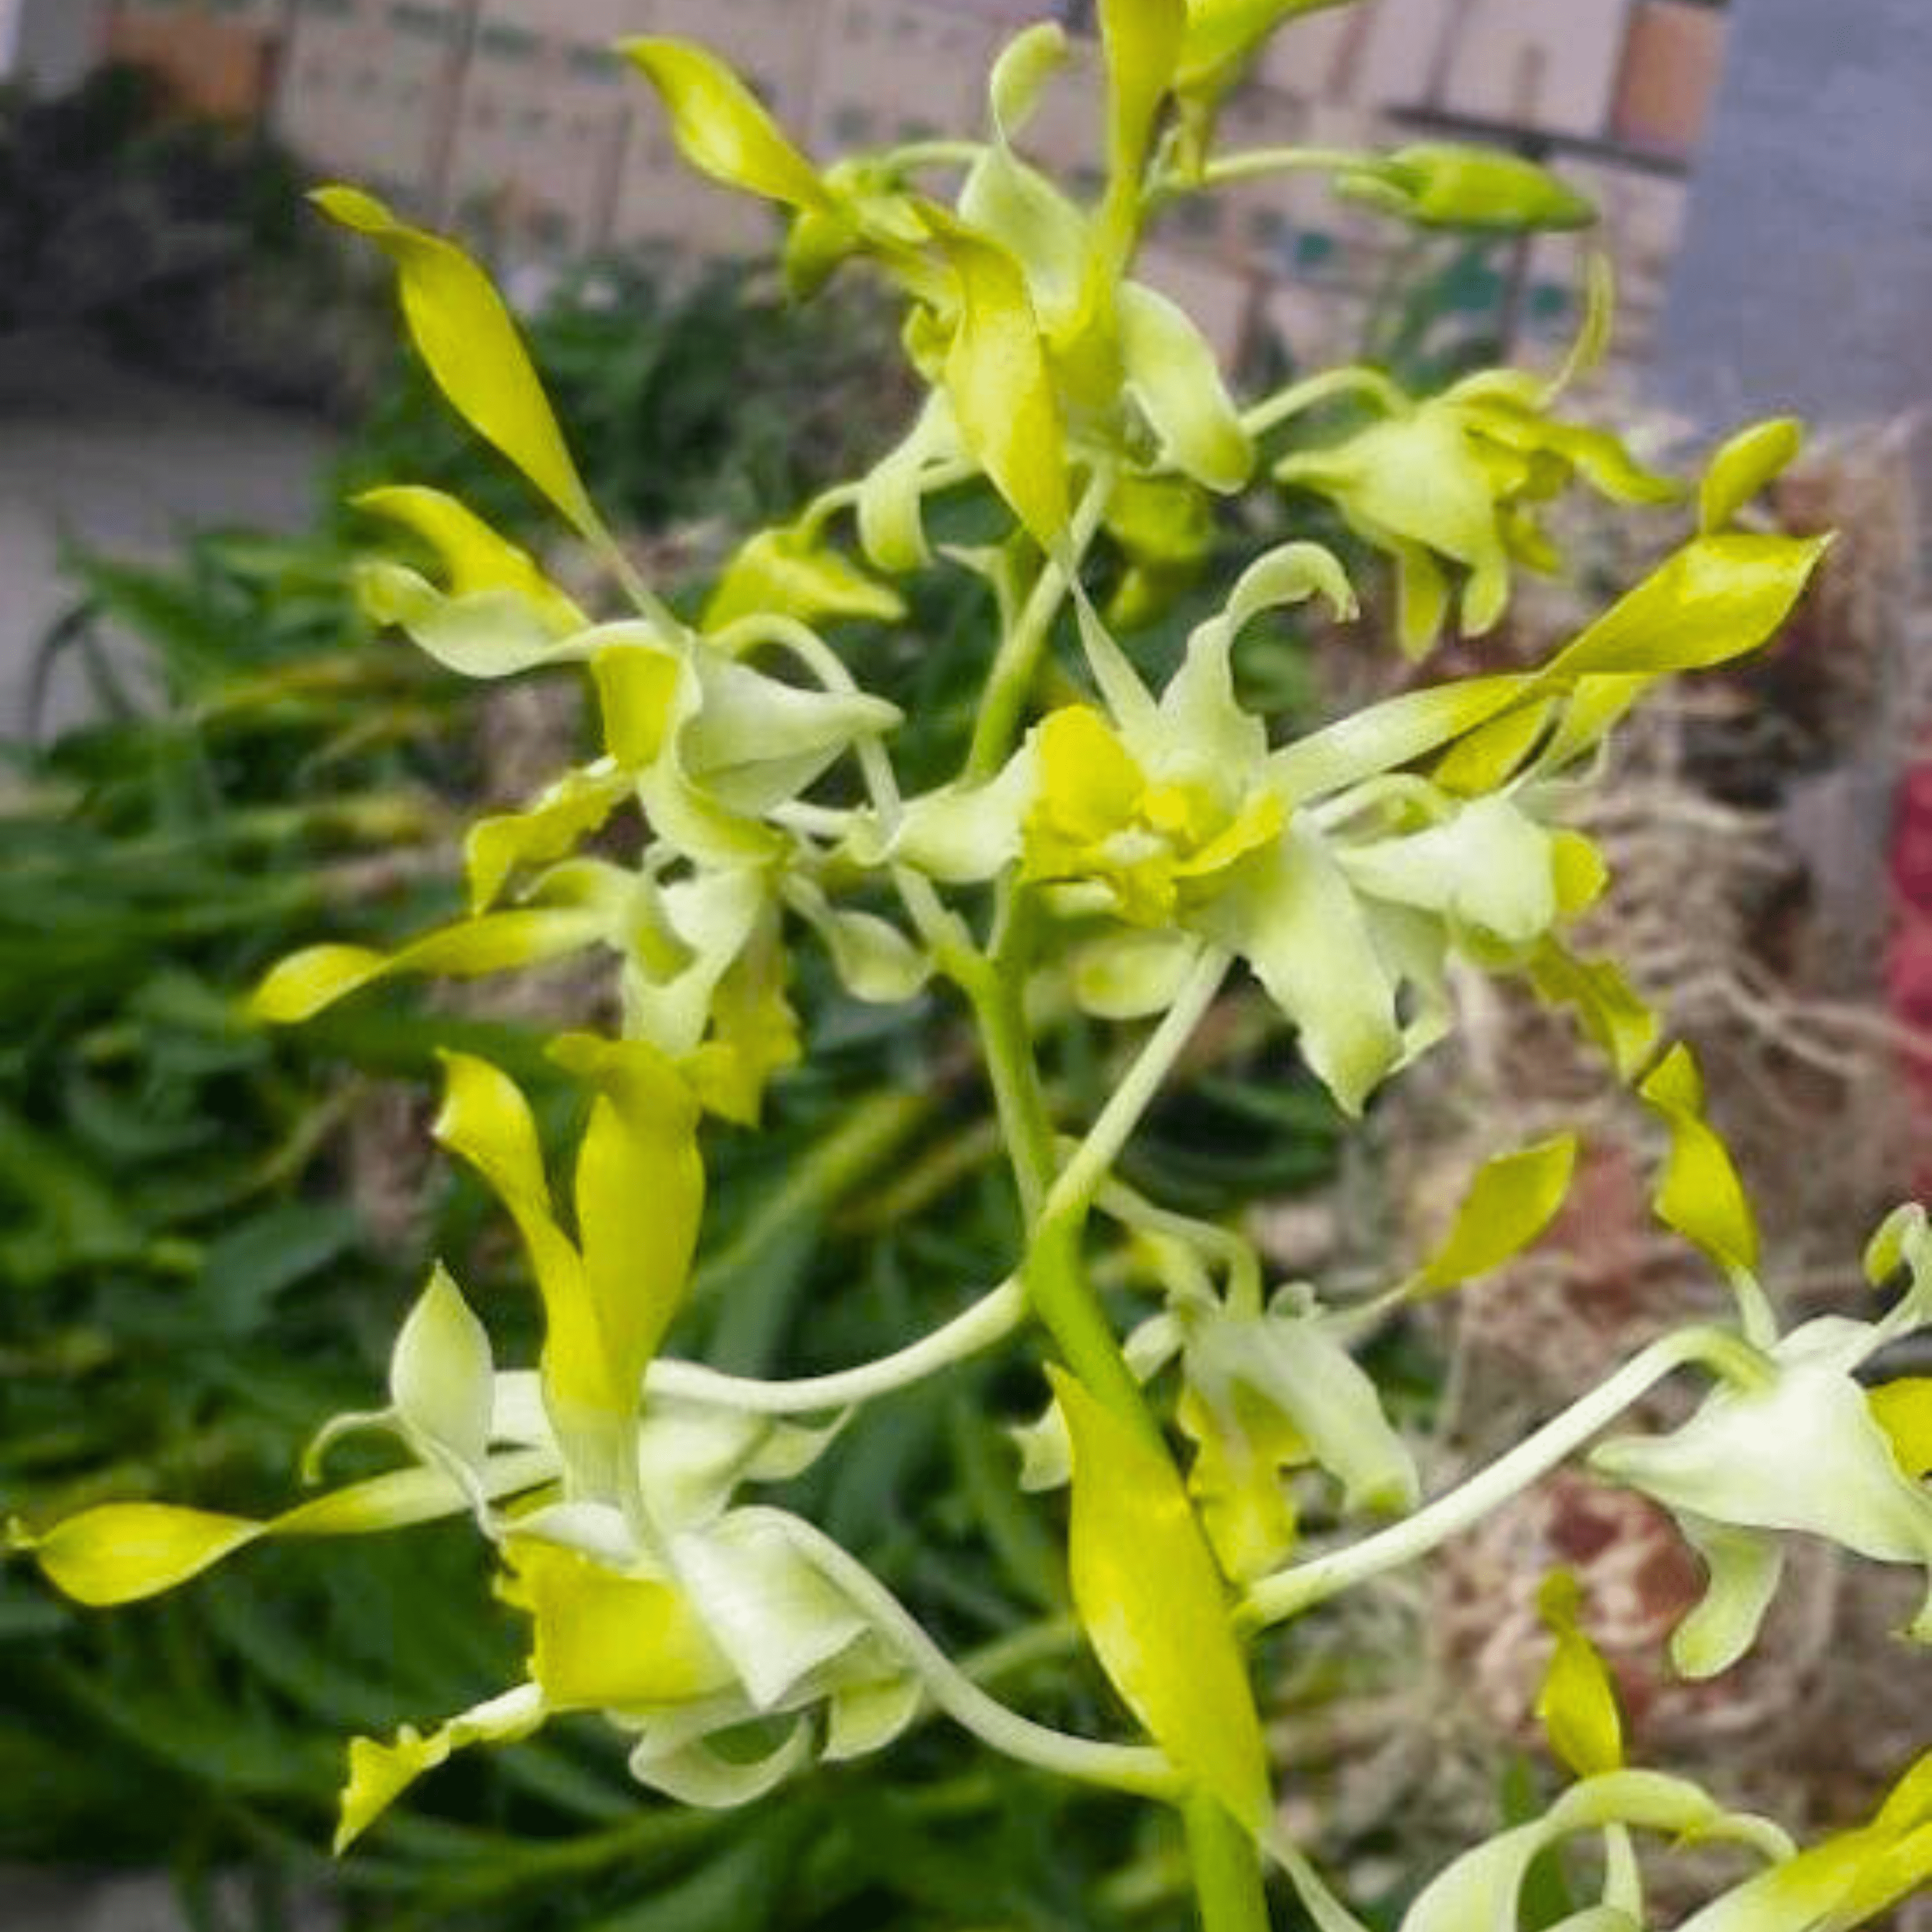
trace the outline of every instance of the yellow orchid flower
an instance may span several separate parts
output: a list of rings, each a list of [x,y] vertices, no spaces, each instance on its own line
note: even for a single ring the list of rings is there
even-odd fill
[[[1923,1416],[1919,1398],[1907,1390],[1879,1402],[1857,1378],[1862,1367],[1891,1342],[1932,1322],[1932,1245],[1922,1208],[1901,1208],[1881,1227],[1868,1253],[1868,1269],[1876,1282],[1905,1264],[1914,1285],[1894,1308],[1875,1322],[1829,1316],[1808,1322],[1771,1344],[1760,1382],[1718,1388],[1682,1427],[1664,1436],[1614,1438],[1592,1452],[1592,1466],[1613,1481],[1642,1491],[1671,1510],[1711,1573],[1706,1597],[1673,1636],[1673,1657],[1686,1674],[1703,1677],[1727,1668],[1749,1648],[1780,1578],[1782,1535],[1796,1532],[1824,1538],[1877,1562],[1919,1566],[1926,1572],[1927,1600],[1908,1633],[1918,1642],[1932,1643],[1932,1498],[1913,1446]]]
[[[1548,570],[1556,556],[1538,520],[1539,510],[1579,478],[1615,502],[1660,505],[1682,497],[1682,486],[1642,466],[1610,432],[1556,418],[1548,412],[1556,391],[1510,375],[1484,371],[1463,379],[1438,396],[1411,398],[1378,388],[1379,418],[1330,445],[1289,454],[1274,466],[1276,481],[1329,499],[1360,536],[1391,558],[1398,572],[1400,641],[1408,656],[1420,657],[1435,644],[1449,612],[1452,571],[1461,574],[1460,620],[1466,635],[1480,636],[1494,627],[1508,603],[1512,566]]]

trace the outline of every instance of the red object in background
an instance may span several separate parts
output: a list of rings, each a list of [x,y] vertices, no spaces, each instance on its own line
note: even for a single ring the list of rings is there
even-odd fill
[[[1888,868],[1894,892],[1894,918],[1884,967],[1888,1009],[1894,1021],[1918,1038],[1900,1049],[1901,1068],[1908,1090],[1917,1100],[1919,1119],[1932,1126],[1932,761],[1910,769],[1899,783],[1894,812]],[[1913,1190],[1922,1195],[1932,1192],[1932,1150],[1915,1162]],[[1918,1138],[1932,1144],[1932,1132]]]
[[[1894,813],[1890,867],[1893,883],[1905,907],[1923,918],[1932,918],[1932,763],[1918,764],[1908,771],[1899,784]]]

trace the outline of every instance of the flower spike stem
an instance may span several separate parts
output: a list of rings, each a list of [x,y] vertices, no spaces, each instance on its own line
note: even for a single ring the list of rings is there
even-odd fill
[[[1261,1864],[1252,1837],[1216,1799],[1204,1793],[1196,1793],[1182,1809],[1190,1866],[1192,1873],[1202,1932],[1268,1932],[1269,1919]]]
[[[1244,1627],[1254,1630],[1284,1622],[1365,1580],[1408,1564],[1480,1521],[1558,1466],[1666,1377],[1681,1367],[1700,1363],[1730,1381],[1753,1382],[1763,1372],[1762,1358],[1748,1343],[1728,1330],[1703,1328],[1670,1334],[1644,1349],[1612,1376],[1508,1452],[1451,1492],[1387,1529],[1260,1580],[1252,1587],[1237,1616]]]
[[[1232,962],[1226,953],[1211,947],[1197,961],[1184,986],[1065,1168],[1057,1176],[1042,1211],[1048,1220],[1084,1216],[1100,1192],[1120,1155],[1215,998]]]
[[[652,1364],[645,1386],[651,1394],[713,1403],[744,1413],[773,1415],[808,1414],[853,1406],[927,1379],[940,1370],[992,1348],[1013,1333],[1024,1316],[1026,1300],[1017,1280],[1010,1277],[947,1323],[904,1348],[851,1370],[787,1381],[766,1381],[729,1375],[697,1364],[666,1359]]]
[[[985,1692],[944,1653],[886,1586],[839,1544],[812,1525],[779,1511],[748,1508],[742,1516],[776,1524],[818,1571],[850,1600],[904,1656],[936,1707],[1004,1755],[1072,1779],[1148,1797],[1172,1800],[1180,1793],[1178,1775],[1157,1748],[1087,1740],[1040,1725],[1014,1712]]]
[[[1072,578],[1099,530],[1112,488],[1112,478],[1102,474],[1090,480],[1074,512],[1068,537],[1066,561],[1047,558],[1013,627],[1000,646],[985,689],[964,772],[970,779],[990,778],[1010,749],[1034,687],[1040,658]]]

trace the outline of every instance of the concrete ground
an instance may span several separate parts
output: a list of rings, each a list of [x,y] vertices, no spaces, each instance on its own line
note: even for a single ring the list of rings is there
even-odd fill
[[[0,1932],[188,1932],[171,1884],[164,1877],[129,1876],[94,1880],[0,1866]],[[297,1902],[286,1921],[291,1932],[330,1932],[335,1922],[326,1909],[314,1902]],[[224,1922],[236,1922],[242,1900],[238,1895],[223,1902],[236,1908]]]
[[[0,337],[0,737],[17,736],[25,726],[34,654],[49,627],[75,600],[58,571],[62,543],[69,540],[133,561],[165,558],[184,530],[226,524],[292,530],[306,521],[315,502],[316,469],[331,449],[328,431],[313,420],[184,388],[118,367],[90,343],[52,334]],[[43,724],[71,722],[86,696],[72,681],[56,680]]]

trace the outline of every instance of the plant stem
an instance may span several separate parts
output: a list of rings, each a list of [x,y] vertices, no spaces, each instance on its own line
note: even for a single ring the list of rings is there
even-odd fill
[[[1208,162],[1197,172],[1185,172],[1171,167],[1158,170],[1148,190],[1145,206],[1150,214],[1182,197],[1247,179],[1284,172],[1340,172],[1376,158],[1358,151],[1328,148],[1277,147],[1245,151]]]
[[[1400,1522],[1339,1550],[1303,1562],[1255,1583],[1237,1615],[1240,1623],[1252,1630],[1286,1620],[1364,1580],[1414,1561],[1488,1515],[1559,1464],[1666,1376],[1694,1362],[1705,1364],[1731,1380],[1757,1374],[1762,1358],[1738,1336],[1724,1330],[1700,1327],[1665,1336],[1641,1352],[1609,1379],[1462,1484]]]
[[[990,1696],[946,1655],[888,1588],[838,1544],[808,1522],[776,1510],[749,1506],[734,1513],[737,1522],[768,1523],[782,1534],[797,1552],[846,1597],[914,1672],[935,1706],[997,1750],[1010,1757],[1079,1781],[1170,1801],[1178,1795],[1179,1777],[1162,1754],[1152,1747],[1115,1744],[1080,1738],[1035,1724]]]
[[[1025,1226],[1030,1230],[1038,1220],[1052,1178],[1054,1138],[1022,1011],[1019,983],[1024,976],[1014,972],[1010,944],[990,960],[976,953],[949,958],[946,963],[972,1008]]]
[[[1168,1453],[1137,1380],[1125,1360],[1118,1336],[1088,1280],[1081,1255],[1084,1216],[1042,1222],[1033,1235],[1024,1277],[1031,1305],[1073,1374],[1088,1390],[1164,1456]]]
[[[851,1406],[917,1382],[993,1346],[1012,1332],[1024,1314],[1025,1302],[1018,1282],[1010,1277],[946,1324],[892,1354],[842,1372],[788,1380],[767,1381],[729,1375],[692,1362],[663,1358],[650,1364],[645,1386],[650,1394],[727,1406],[747,1414],[778,1414],[808,1413]]]
[[[1226,956],[1210,950],[1197,966],[1184,994],[1156,1030],[1065,1174],[1055,1181],[1055,1141],[1022,1004],[1033,928],[1024,902],[1009,898],[999,923],[1000,939],[990,956],[974,954],[953,969],[974,1009],[1027,1222],[1028,1249],[1022,1277],[1030,1306],[1077,1379],[1164,1460],[1172,1454],[1084,1268],[1082,1242],[1092,1200],[1108,1180],[1108,1172],[1218,989],[1229,963]],[[1197,1793],[1180,1801],[1203,1932],[1269,1932],[1260,1849],[1252,1836],[1213,1798]]]
[[[1085,1209],[1047,1216],[1046,1206],[1054,1175],[1054,1137],[1022,1004],[1031,923],[1022,910],[1010,921],[1002,944],[992,959],[977,956],[952,962],[952,970],[972,1006],[1021,1202],[1028,1243],[1022,1276],[1029,1303],[1073,1373],[1094,1395],[1152,1444],[1161,1440],[1111,1324],[1087,1280],[1081,1252]]]
[[[1269,1918],[1259,1856],[1252,1836],[1213,1797],[1197,1792],[1182,1808],[1190,1858],[1202,1932],[1268,1932]]]
[[[1210,946],[1197,958],[1180,990],[1067,1165],[1053,1182],[1043,1213],[1049,1218],[1085,1213],[1106,1182],[1114,1163],[1217,994],[1232,962],[1230,954]]]
[[[989,778],[1002,762],[1017,734],[1020,718],[1033,688],[1040,657],[1071,580],[1099,527],[1112,485],[1111,478],[1097,476],[1089,484],[1072,515],[1065,562],[1048,557],[1010,632],[1001,641],[985,688],[963,776],[970,780]]]
[[[1376,158],[1355,150],[1282,147],[1244,151],[1209,162],[1201,174],[1200,185],[1208,188],[1284,172],[1337,172],[1358,166]]]
[[[602,553],[604,561],[611,568],[619,584],[644,618],[668,638],[674,639],[687,634],[687,628],[667,604],[646,584],[638,570],[616,538],[599,525],[596,548]]]
[[[1381,371],[1364,366],[1352,365],[1324,370],[1281,390],[1242,413],[1242,425],[1251,435],[1259,436],[1298,414],[1340,396],[1354,392],[1364,392],[1391,413],[1407,406],[1407,399],[1394,382]]]

